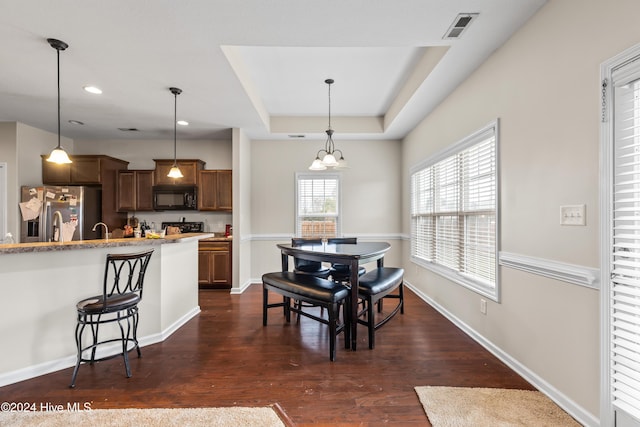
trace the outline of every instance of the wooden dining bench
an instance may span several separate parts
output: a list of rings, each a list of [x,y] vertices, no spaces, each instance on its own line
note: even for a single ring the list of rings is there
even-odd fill
[[[340,332],[344,332],[345,338],[345,348],[350,348],[350,331],[349,324],[350,312],[349,308],[350,290],[344,285],[325,279],[313,276],[291,272],[273,272],[262,275],[263,289],[263,326],[267,326],[267,312],[269,308],[278,307],[283,307],[286,321],[290,323],[290,313],[293,312],[320,322],[329,326],[330,360],[334,362],[336,355],[336,337]],[[291,299],[304,302],[327,309],[328,319],[322,318],[305,311],[295,305],[291,305]],[[278,303],[268,303],[268,290],[283,296],[283,301]],[[340,323],[340,305],[343,309],[343,321]]]

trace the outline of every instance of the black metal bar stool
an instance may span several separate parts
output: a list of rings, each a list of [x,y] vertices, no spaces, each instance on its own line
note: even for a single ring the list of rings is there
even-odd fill
[[[141,300],[145,273],[153,250],[129,254],[107,254],[103,285],[103,294],[85,299],[77,303],[77,324],[75,332],[77,351],[77,361],[73,373],[70,387],[74,387],[79,368],[82,362],[93,363],[123,355],[125,367],[127,377],[131,377],[128,355],[129,351],[136,349],[140,358],[141,354],[137,338],[138,314],[138,304]],[[99,328],[101,324],[117,323],[120,331],[120,337],[100,340],[99,335]],[[121,342],[121,352],[97,359],[96,354],[97,347],[112,342]],[[83,333],[88,325],[91,330],[91,344],[83,346]],[[83,356],[84,352],[90,352],[90,356]]]

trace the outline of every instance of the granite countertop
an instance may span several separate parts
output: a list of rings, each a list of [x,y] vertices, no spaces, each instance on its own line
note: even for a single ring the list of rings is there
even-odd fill
[[[87,240],[64,242],[63,243],[55,242],[20,243],[12,244],[0,244],[0,255],[21,253],[84,249],[100,248],[105,247],[136,246],[155,245],[184,242],[194,240],[207,239],[211,238],[216,239],[214,233],[184,233],[180,234],[169,235],[162,238],[153,239],[149,238],[122,238]],[[223,241],[229,239],[222,237]]]

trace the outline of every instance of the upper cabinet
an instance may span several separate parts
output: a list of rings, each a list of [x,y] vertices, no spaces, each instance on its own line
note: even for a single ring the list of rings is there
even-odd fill
[[[198,198],[198,210],[203,211],[232,211],[232,170],[201,170],[199,173]]]
[[[101,185],[106,182],[112,183],[115,178],[114,171],[127,169],[128,162],[107,156],[99,155],[80,155],[70,156],[72,164],[57,164],[46,161],[47,155],[42,155],[42,174],[43,184],[50,185]]]
[[[126,213],[119,212],[117,208],[117,172],[128,168],[128,162],[123,160],[104,155],[77,155],[69,156],[73,163],[61,165],[45,161],[48,156],[42,155],[42,174],[43,184],[48,185],[100,185],[102,190],[101,209],[101,220],[111,229],[122,227],[127,221]]]
[[[124,170],[118,172],[117,192],[117,209],[119,212],[140,211],[153,211],[153,201],[152,188],[154,184],[154,170]]]
[[[171,178],[167,176],[174,163],[174,160],[154,159],[156,164],[155,173],[155,185],[171,185],[175,184],[182,185],[198,185],[198,172],[204,168],[205,162],[201,160],[183,159],[177,160],[177,164],[183,174],[183,178]]]

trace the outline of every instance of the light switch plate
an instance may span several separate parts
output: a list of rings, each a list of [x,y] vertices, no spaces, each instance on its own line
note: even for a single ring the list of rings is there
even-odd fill
[[[582,226],[586,225],[586,213],[585,204],[579,205],[565,205],[560,207],[560,215],[561,213],[560,224],[563,225],[577,225]]]

